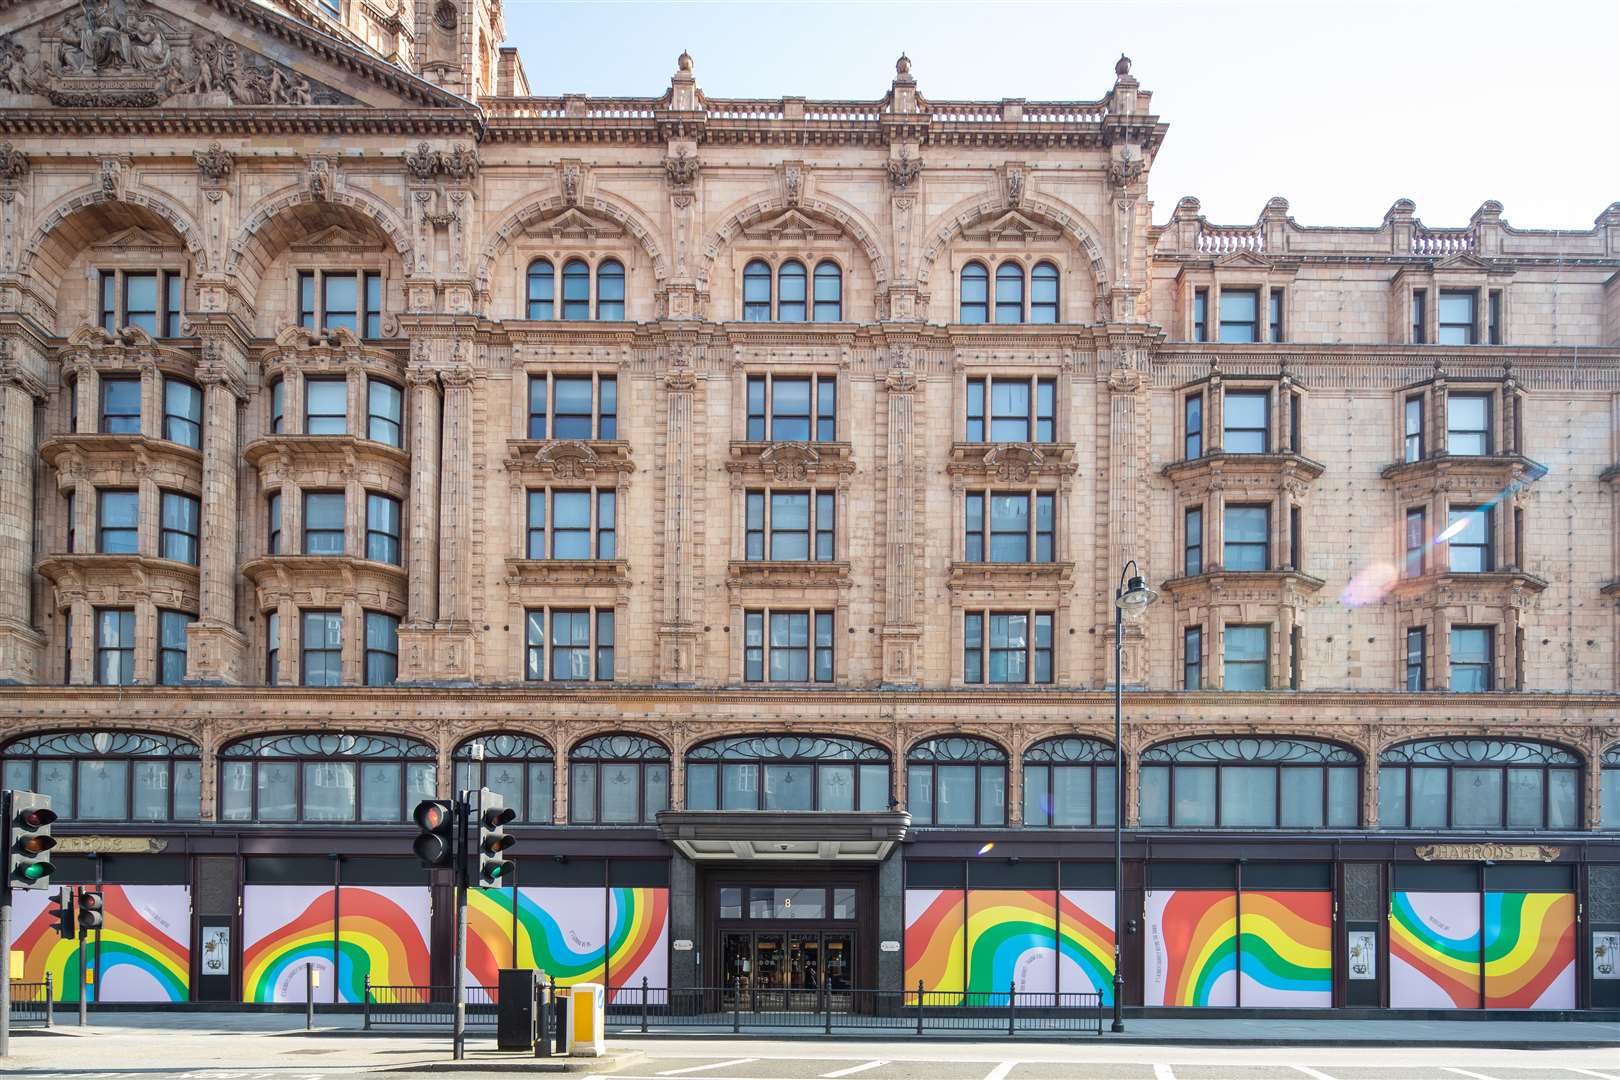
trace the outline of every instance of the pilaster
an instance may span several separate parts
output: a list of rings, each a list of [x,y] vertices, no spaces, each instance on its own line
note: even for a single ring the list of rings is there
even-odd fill
[[[42,354],[36,344],[13,337],[0,337],[0,682],[37,683],[44,657],[45,637],[35,628],[31,602],[37,509],[35,505],[35,403],[46,396]]]
[[[203,454],[199,618],[188,628],[187,681],[241,684],[248,678],[245,661],[247,639],[237,625],[235,601],[238,565],[240,511],[238,478],[240,409],[247,398],[245,354],[236,340],[209,336],[203,343],[203,361],[198,368],[198,377],[204,388]]]
[[[916,561],[919,547],[916,526],[915,398],[918,382],[909,347],[897,345],[892,352],[885,380],[888,437],[883,471],[886,517],[882,680],[895,685],[919,685],[921,676],[918,670],[921,632],[916,609]]]
[[[693,444],[694,402],[698,379],[690,358],[691,346],[683,342],[674,346],[674,357],[665,375],[666,418],[664,440],[664,612],[659,628],[659,665],[661,678],[678,683],[690,683],[696,679],[697,603],[694,593],[693,566],[697,556],[693,541]]]

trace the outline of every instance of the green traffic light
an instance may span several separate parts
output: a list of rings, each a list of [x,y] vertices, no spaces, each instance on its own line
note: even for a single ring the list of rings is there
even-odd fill
[[[53,867],[48,863],[33,862],[22,866],[18,869],[18,873],[22,880],[28,883],[32,883],[48,876],[52,873]]]
[[[509,873],[512,868],[510,864],[498,863],[484,867],[484,875],[491,880],[496,880],[505,876]]]

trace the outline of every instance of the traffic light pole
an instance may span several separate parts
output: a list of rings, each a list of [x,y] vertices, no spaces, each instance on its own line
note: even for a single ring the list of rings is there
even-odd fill
[[[80,926],[77,941],[78,979],[78,1027],[87,1027],[87,983],[85,963],[85,942],[89,932]],[[83,888],[75,888],[76,897],[83,897]]]
[[[454,977],[453,1060],[463,1060],[465,1052],[466,993],[465,960],[468,925],[467,901],[469,852],[468,831],[472,816],[469,798],[472,792],[458,792],[454,807],[454,865],[456,928],[453,955]]]
[[[11,1003],[10,963],[12,890],[9,881],[0,882],[0,957],[5,961],[0,966],[0,1058],[9,1055]],[[5,794],[4,813],[9,814],[9,793]]]

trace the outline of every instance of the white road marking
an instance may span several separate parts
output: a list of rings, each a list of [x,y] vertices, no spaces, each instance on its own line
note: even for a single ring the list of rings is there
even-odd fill
[[[1558,1066],[1554,1068],[1561,1068],[1567,1071],[1598,1078],[1598,1080],[1620,1080],[1620,1078],[1611,1074],[1607,1074],[1572,1066]]]
[[[885,1060],[873,1060],[851,1067],[821,1074],[822,1080],[829,1080],[854,1075],[889,1063]]]
[[[1305,1075],[1313,1080],[1334,1080],[1336,1079],[1325,1073],[1307,1066],[1299,1065],[1292,1065],[1291,1067],[1301,1072]]]
[[[1176,1080],[1174,1073],[1169,1065],[1160,1063],[1156,1063],[1153,1065],[1155,1080]]]
[[[1455,1067],[1444,1067],[1447,1071],[1476,1080],[1496,1080],[1496,1078],[1479,1073]]]
[[[1019,1062],[1015,1061],[1002,1061],[993,1068],[984,1078],[984,1080],[1004,1080]]]
[[[662,1071],[656,1075],[661,1076],[674,1076],[700,1072],[715,1069],[752,1063],[759,1060],[758,1058],[742,1058]]]

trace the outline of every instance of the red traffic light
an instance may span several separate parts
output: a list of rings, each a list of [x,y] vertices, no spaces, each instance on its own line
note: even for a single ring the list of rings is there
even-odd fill
[[[53,810],[43,807],[35,807],[18,812],[18,821],[21,826],[30,830],[36,830],[49,826],[58,820],[58,816]]]
[[[514,820],[517,815],[515,809],[508,807],[497,809],[492,809],[483,813],[481,820],[482,828],[490,830],[498,829]]]
[[[98,912],[104,910],[104,898],[102,892],[86,891],[80,894],[80,911]]]
[[[428,800],[419,803],[414,812],[414,821],[420,828],[431,831],[435,831],[439,829],[445,824],[448,817],[447,804],[438,801]]]

